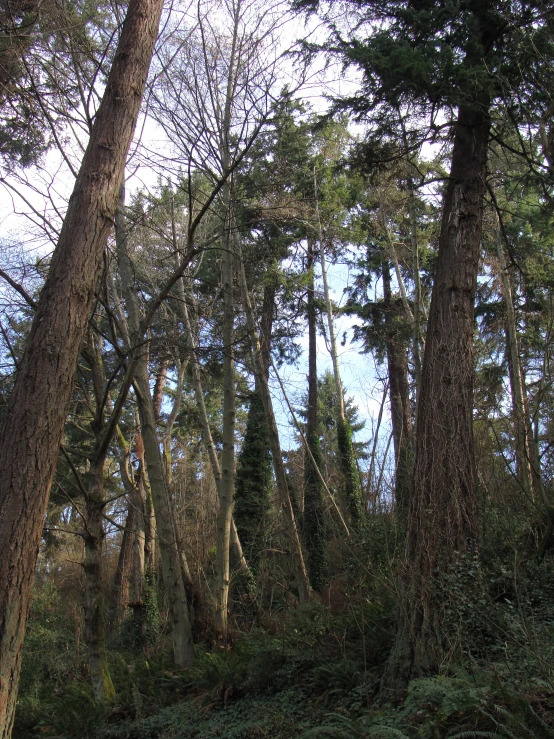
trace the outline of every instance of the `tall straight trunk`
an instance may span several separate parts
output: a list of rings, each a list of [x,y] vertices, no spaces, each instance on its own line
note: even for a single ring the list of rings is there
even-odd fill
[[[503,248],[500,230],[496,231],[496,242],[506,313],[506,323],[505,330],[514,422],[516,453],[516,474],[526,496],[535,502],[540,501],[544,507],[548,518],[548,526],[539,546],[538,559],[542,561],[554,530],[554,507],[548,496],[543,481],[539,449],[533,430],[533,426],[529,413],[523,372],[520,357],[520,349],[512,290]]]
[[[101,267],[103,250],[112,225],[126,157],[134,132],[156,36],[163,3],[159,0],[130,0],[120,39],[101,104],[93,125],[91,135],[75,185],[20,365],[0,438],[0,539],[4,542],[0,568],[0,739],[11,737],[21,662],[21,649],[28,616],[33,578],[45,511],[67,414],[79,350],[84,336]]]
[[[452,572],[465,572],[468,557],[474,554],[478,538],[476,473],[473,443],[473,401],[474,361],[473,357],[474,301],[479,263],[489,121],[487,113],[461,107],[455,127],[451,171],[444,203],[437,268],[431,302],[417,419],[416,455],[413,487],[409,505],[402,590],[397,637],[383,681],[386,688],[405,686],[411,677],[438,672],[447,652],[447,605],[458,606],[442,578]],[[472,598],[468,587],[463,595]]]
[[[83,534],[85,553],[83,566],[85,577],[85,587],[83,600],[84,618],[84,638],[87,649],[91,683],[95,700],[104,705],[111,703],[116,697],[108,666],[105,638],[105,606],[103,582],[103,566],[102,557],[105,535],[103,523],[103,516],[106,503],[103,486],[104,460],[93,460],[88,475],[88,482],[85,506],[86,525]]]
[[[320,256],[329,334],[329,340],[332,359],[337,401],[337,425],[338,449],[344,485],[344,497],[350,513],[351,522],[355,526],[359,525],[362,518],[362,492],[352,439],[352,430],[345,412],[344,399],[339,366],[332,305],[329,291],[322,229],[320,220],[317,193],[317,183],[314,169],[314,185],[320,248]]]
[[[415,190],[412,177],[408,176],[409,196],[410,239],[412,247],[414,284],[415,284],[413,315],[413,356],[415,372],[415,407],[417,410],[417,404],[421,382],[422,371],[421,360],[421,351],[425,346],[425,341],[422,332],[422,292],[420,268],[420,260],[419,245],[417,235],[417,224],[416,211]]]
[[[180,667],[189,667],[194,659],[191,622],[187,600],[183,568],[174,512],[164,474],[163,465],[156,432],[156,422],[150,387],[146,355],[138,360],[136,371],[137,400],[144,448],[144,452],[156,521],[162,565],[163,576],[170,617],[173,648],[175,664]]]
[[[532,429],[527,409],[526,398],[522,369],[520,359],[520,350],[517,332],[517,326],[511,285],[502,243],[502,237],[499,229],[496,231],[496,245],[506,313],[506,324],[505,329],[508,361],[514,420],[516,455],[516,470],[518,478],[524,492],[530,499],[535,497],[533,487],[533,476],[531,466],[531,448],[534,444]]]
[[[144,567],[144,509],[140,494],[135,483],[130,462],[130,449],[123,435],[119,429],[119,440],[122,447],[119,460],[120,476],[127,495],[127,511],[118,560],[112,586],[111,607],[111,628],[116,630],[124,619],[129,601],[134,598],[138,602],[141,598],[141,590]],[[137,575],[136,571],[137,559],[142,548],[142,556],[139,561],[140,571],[137,582]],[[137,446],[142,446],[142,441],[139,435]]]
[[[222,255],[221,269],[224,307],[223,326],[223,419],[221,469],[221,476],[218,491],[219,504],[216,523],[216,599],[215,624],[221,636],[226,637],[228,624],[228,604],[230,577],[230,537],[235,478],[235,426],[236,420],[234,362],[234,321],[233,248],[234,240],[231,233],[232,222],[231,211],[231,199],[228,184],[223,187],[223,197],[226,208],[226,225]]]
[[[132,532],[132,541],[133,545],[132,556],[132,563],[130,575],[130,597],[133,602],[142,603],[144,578],[145,574],[145,551],[146,539],[145,504],[145,494],[144,487],[140,479],[130,498],[130,508],[135,511],[135,515],[134,528]]]
[[[136,363],[135,382],[144,453],[155,514],[166,594],[170,616],[174,659],[177,666],[184,667],[190,666],[194,660],[191,623],[185,588],[184,574],[173,506],[165,479],[162,460],[156,432],[156,420],[148,370],[148,350],[140,325],[140,309],[134,285],[132,265],[128,252],[121,207],[116,218],[116,244],[119,270],[123,294],[126,304],[129,336],[133,347],[133,359]],[[121,205],[124,201],[123,188],[120,195]]]
[[[306,433],[307,446],[304,456],[304,502],[303,531],[307,553],[308,566],[311,586],[320,593],[327,581],[327,530],[325,515],[322,484],[316,468],[323,470],[323,462],[318,431],[318,400],[316,311],[314,281],[314,243],[309,239],[307,259],[308,284],[307,289],[307,310],[309,343],[308,348],[308,399]]]
[[[412,249],[412,265],[414,284],[413,317],[413,330],[412,339],[415,382],[414,405],[416,409],[421,383],[421,352],[425,345],[425,341],[422,332],[422,317],[423,313],[422,292],[420,268],[420,255],[417,226],[416,191],[413,175],[417,176],[417,171],[412,159],[408,155],[407,168],[407,182],[409,197],[408,205],[409,217],[410,242]],[[399,110],[399,115],[402,132],[402,136],[406,154],[410,151],[410,147],[404,120]]]
[[[136,506],[129,501],[117,564],[112,587],[112,617],[111,622],[113,627],[117,628],[125,618],[126,609],[131,599],[132,583],[134,571],[135,545],[135,530],[138,518]]]
[[[386,341],[392,428],[396,463],[395,500],[398,515],[401,520],[405,519],[409,497],[412,468],[412,427],[408,377],[408,362],[406,348],[403,342],[402,332],[395,327],[395,310],[393,305],[389,264],[385,261],[383,265],[383,290],[386,330]]]
[[[221,470],[209,423],[204,397],[203,386],[196,349],[196,345],[186,300],[192,296],[189,290],[186,294],[183,278],[178,281],[177,286],[179,308],[191,357],[191,367],[195,397],[204,444],[208,453],[209,461],[217,490],[221,482]],[[249,568],[243,553],[243,550],[235,524],[232,517],[230,533],[230,547],[235,561],[243,572],[247,573]]]
[[[255,366],[256,378],[259,384],[266,417],[268,425],[269,439],[277,487],[286,518],[290,543],[292,564],[299,593],[300,603],[309,601],[311,594],[311,590],[306,569],[292,503],[288,488],[286,473],[283,460],[276,421],[262,356],[261,344],[251,303],[242,259],[240,259],[239,270],[243,303],[246,314],[247,324],[251,337]]]
[[[143,512],[144,534],[142,562],[139,558],[141,553],[135,555],[134,578],[136,591],[141,593],[142,610],[140,615],[142,622],[139,626],[139,632],[144,638],[144,643],[154,643],[157,639],[159,632],[159,614],[157,594],[157,569],[158,553],[156,544],[157,538],[155,514],[150,487],[147,478],[144,451],[140,457],[140,465],[137,484],[137,491],[140,498]]]

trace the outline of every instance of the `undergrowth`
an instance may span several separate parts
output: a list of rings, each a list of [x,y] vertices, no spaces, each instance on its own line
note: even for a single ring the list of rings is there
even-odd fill
[[[366,581],[345,578],[326,601],[274,610],[262,623],[234,635],[232,646],[198,645],[195,664],[189,671],[175,669],[162,639],[142,653],[125,648],[125,639],[110,651],[110,668],[116,692],[116,703],[106,709],[94,703],[83,660],[76,660],[71,642],[71,620],[59,605],[54,591],[45,590],[34,605],[36,617],[29,630],[14,737],[18,739],[45,737],[64,739],[177,739],[223,737],[227,739],[308,739],[318,737],[392,739],[470,739],[481,737],[508,739],[554,739],[554,568],[549,561],[539,567],[529,560],[509,566],[491,557],[488,562],[471,562],[486,582],[480,615],[487,620],[486,628],[475,629],[475,613],[463,635],[463,649],[444,665],[441,675],[414,680],[400,699],[386,703],[379,691],[380,680],[394,637],[394,601],[379,584],[386,564],[365,571]],[[456,613],[452,633],[463,623],[463,588],[456,580],[451,586],[460,591],[461,613]],[[460,574],[460,584],[466,581],[468,573]]]

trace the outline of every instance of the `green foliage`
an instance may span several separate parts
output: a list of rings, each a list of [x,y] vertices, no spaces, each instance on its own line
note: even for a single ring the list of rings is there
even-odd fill
[[[302,738],[326,736],[338,739],[353,739],[361,736],[376,739],[386,739],[394,737],[401,739],[469,739],[473,737],[501,737],[505,739],[532,739],[552,739],[554,732],[535,712],[529,702],[485,681],[467,676],[423,678],[411,682],[403,706],[399,709],[387,708],[358,715],[333,714],[328,716],[325,723],[306,732]]]
[[[238,460],[235,487],[235,495],[234,518],[246,558],[251,568],[257,573],[266,543],[265,538],[270,494],[272,486],[272,469],[269,448],[269,439],[267,423],[261,397],[258,392],[253,392],[251,396],[244,441]]]
[[[64,602],[60,593],[53,584],[50,583],[44,586],[35,588],[31,611],[26,634],[20,681],[20,695],[38,698],[62,689],[70,676],[75,677],[75,621]]]
[[[41,702],[30,697],[26,697],[18,703],[14,732],[15,736],[21,739],[33,736],[79,738],[87,739],[95,736],[98,730],[103,725],[105,718],[105,710],[103,706],[95,702],[90,684],[82,682],[75,682],[68,685],[62,692],[53,694],[47,699]]]
[[[339,454],[344,482],[344,495],[350,514],[353,525],[358,526],[362,517],[361,494],[361,488],[356,460],[354,454],[352,438],[352,429],[347,418],[343,420],[337,419],[337,438]]]
[[[326,583],[328,578],[327,526],[323,495],[323,486],[316,469],[323,470],[323,460],[319,440],[316,436],[311,435],[306,439],[311,455],[305,452],[304,490],[304,510],[302,530],[306,546],[310,584],[319,593]]]

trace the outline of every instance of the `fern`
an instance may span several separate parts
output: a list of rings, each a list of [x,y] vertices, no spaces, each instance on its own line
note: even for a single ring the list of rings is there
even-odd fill
[[[373,723],[372,717],[366,716],[359,719],[355,719],[348,717],[334,714],[329,717],[329,723],[310,729],[302,735],[302,739],[316,739],[321,736],[333,737],[335,739],[353,739],[356,737],[364,737],[364,739],[410,739],[407,735],[397,728],[377,723]]]

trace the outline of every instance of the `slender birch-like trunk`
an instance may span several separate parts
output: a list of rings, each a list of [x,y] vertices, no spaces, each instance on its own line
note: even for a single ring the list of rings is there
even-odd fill
[[[319,237],[319,250],[326,307],[330,349],[331,353],[337,400],[337,429],[338,445],[340,460],[344,482],[344,495],[352,523],[355,527],[360,524],[362,517],[362,499],[361,486],[355,456],[352,438],[352,430],[345,412],[343,390],[341,381],[335,332],[332,303],[329,291],[325,255],[325,248],[319,211],[316,174],[314,168],[314,184],[316,215]]]
[[[517,325],[511,285],[503,247],[501,234],[498,228],[495,235],[496,247],[499,264],[506,315],[505,329],[514,420],[516,451],[516,467],[517,475],[523,490],[530,500],[534,497],[533,475],[531,465],[531,448],[534,443],[532,428],[528,414],[522,369],[520,359],[520,350],[517,332]]]
[[[133,360],[136,364],[135,383],[144,452],[155,514],[162,564],[162,568],[170,616],[174,659],[177,666],[184,667],[190,666],[194,659],[191,622],[186,594],[183,567],[173,507],[164,474],[163,465],[156,432],[156,417],[150,388],[147,345],[141,329],[139,302],[134,286],[132,266],[128,251],[121,207],[116,218],[116,243],[119,271],[123,295],[127,310],[128,331],[133,350]],[[124,193],[122,188],[120,203],[124,203]]]
[[[227,210],[226,224],[221,267],[224,308],[223,325],[223,421],[221,467],[221,476],[218,488],[219,504],[216,523],[216,606],[215,617],[216,627],[222,637],[226,637],[228,624],[228,602],[230,579],[230,537],[235,476],[235,432],[236,412],[234,366],[234,324],[233,245],[234,241],[231,234],[231,205],[229,188],[224,186],[224,200]]]

